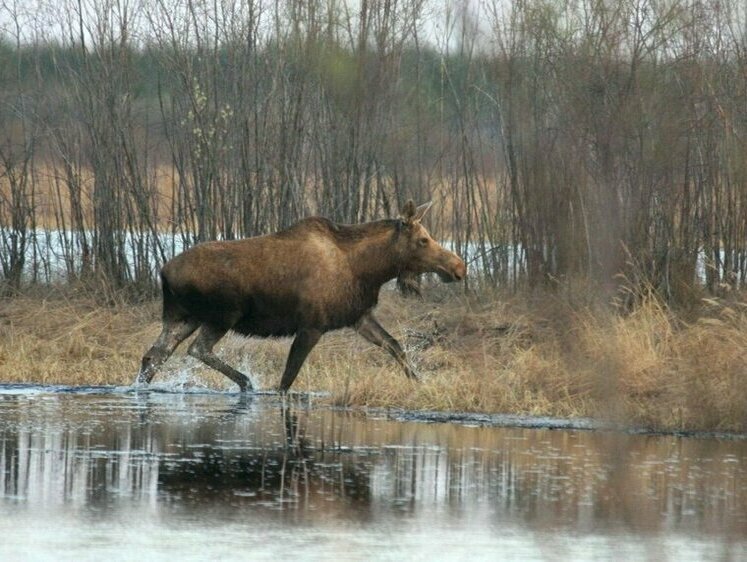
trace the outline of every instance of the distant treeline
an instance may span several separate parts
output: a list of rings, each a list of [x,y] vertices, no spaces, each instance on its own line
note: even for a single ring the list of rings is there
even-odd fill
[[[52,238],[70,279],[94,277],[117,287],[154,288],[159,265],[179,248],[210,239],[244,237],[280,229],[307,215],[320,214],[345,223],[392,216],[407,198],[436,201],[429,224],[437,237],[449,240],[483,267],[480,282],[501,286],[552,284],[578,279],[606,286],[654,289],[667,299],[686,298],[697,285],[714,292],[745,284],[747,276],[747,18],[742,1],[648,0],[521,0],[443,5],[419,0],[315,0],[208,2],[201,0],[144,0],[135,3],[91,0],[64,0],[26,12],[0,7],[5,24],[0,50],[0,273],[6,288],[51,280],[47,256]]]

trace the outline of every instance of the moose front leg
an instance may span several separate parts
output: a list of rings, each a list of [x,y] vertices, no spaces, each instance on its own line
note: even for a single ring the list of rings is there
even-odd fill
[[[285,393],[293,383],[300,369],[308,354],[313,348],[319,340],[322,335],[321,331],[312,329],[299,331],[292,344],[279,388],[280,392]]]
[[[356,323],[355,328],[360,335],[370,342],[388,351],[397,361],[403,368],[407,377],[414,380],[418,379],[410,364],[404,351],[398,341],[385,330],[378,322],[372,313],[367,313]]]

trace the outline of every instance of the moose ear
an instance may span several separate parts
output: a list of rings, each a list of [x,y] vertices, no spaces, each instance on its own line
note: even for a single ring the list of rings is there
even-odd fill
[[[418,222],[422,220],[424,216],[434,203],[430,201],[426,203],[419,206],[415,209],[414,222]]]
[[[411,223],[415,221],[416,213],[416,209],[413,201],[409,199],[404,206],[401,212],[401,216],[403,220],[407,223]]]

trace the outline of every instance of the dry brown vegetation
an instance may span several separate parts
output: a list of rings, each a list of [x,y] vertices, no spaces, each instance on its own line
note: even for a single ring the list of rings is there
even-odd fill
[[[460,296],[437,289],[423,301],[407,300],[386,290],[379,308],[379,317],[408,350],[422,378],[420,384],[408,381],[391,358],[350,331],[327,334],[311,355],[296,383],[296,391],[329,391],[329,402],[340,405],[592,417],[660,429],[747,430],[747,304],[744,294],[722,299],[705,299],[687,312],[674,313],[650,297],[630,315],[590,303],[569,305],[568,295],[543,293],[516,295]],[[138,305],[121,303],[105,306],[86,295],[67,290],[60,294],[28,294],[0,301],[0,382],[129,385],[134,379],[141,355],[159,331],[159,305],[156,301]],[[217,347],[220,355],[252,376],[260,390],[277,386],[290,341],[227,338]],[[231,388],[227,380],[184,355],[185,344],[173,356],[155,382],[182,380],[219,389]]]

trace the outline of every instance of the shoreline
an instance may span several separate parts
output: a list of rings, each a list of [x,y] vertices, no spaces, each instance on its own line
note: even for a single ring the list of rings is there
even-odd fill
[[[346,413],[359,414],[372,419],[382,419],[404,423],[449,424],[479,427],[565,431],[585,431],[622,434],[636,436],[674,437],[692,439],[708,439],[738,441],[747,440],[747,433],[700,430],[664,430],[652,428],[637,427],[590,418],[561,418],[549,416],[528,415],[505,413],[489,413],[454,411],[410,410],[399,408],[370,408],[363,406],[336,406],[317,401],[312,404],[311,399],[330,397],[328,392],[301,393],[291,391],[289,399],[295,401],[306,401],[302,408],[321,408]],[[254,398],[276,397],[281,404],[284,400],[277,391],[265,390],[243,393],[212,390],[208,388],[194,388],[190,389],[109,385],[90,386],[46,385],[31,383],[0,383],[0,397],[11,396],[31,397],[41,395],[110,395],[115,396],[160,395],[237,398],[239,402],[249,398],[248,408]]]

